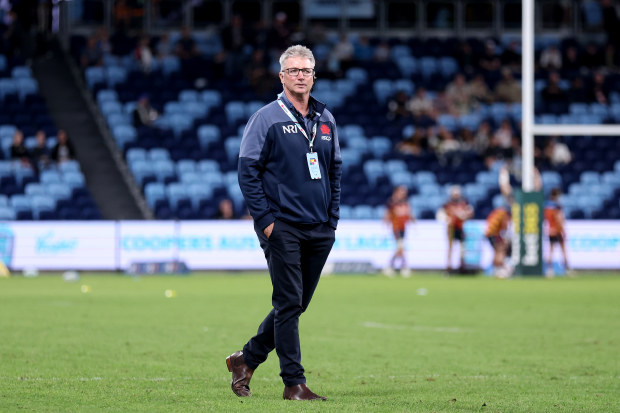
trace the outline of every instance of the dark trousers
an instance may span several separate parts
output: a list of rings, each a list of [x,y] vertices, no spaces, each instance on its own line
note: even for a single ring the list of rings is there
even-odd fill
[[[255,229],[266,258],[273,287],[272,302],[273,308],[260,325],[257,333],[243,348],[245,363],[253,369],[266,360],[269,353],[275,348],[280,361],[281,376],[285,385],[290,386],[305,383],[304,369],[301,364],[301,357],[298,325],[299,317],[307,308],[318,283],[322,269],[332,248],[335,238],[335,231],[326,224],[308,225],[293,225],[277,220],[268,240],[260,227]]]

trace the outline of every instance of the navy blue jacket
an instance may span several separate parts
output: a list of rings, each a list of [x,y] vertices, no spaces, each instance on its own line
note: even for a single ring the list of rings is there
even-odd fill
[[[312,121],[303,118],[282,92],[279,97],[297,119],[294,123],[278,104],[277,100],[266,105],[251,116],[245,128],[241,143],[238,172],[239,184],[250,213],[259,229],[264,229],[277,219],[292,223],[308,224],[327,223],[335,230],[339,217],[341,167],[342,163],[335,120],[324,104],[310,96],[310,112],[315,114]],[[307,123],[318,121],[314,149],[318,156],[322,180],[311,180],[306,155],[309,151],[309,143],[298,128],[302,127],[306,128],[306,134],[310,138],[312,130]]]

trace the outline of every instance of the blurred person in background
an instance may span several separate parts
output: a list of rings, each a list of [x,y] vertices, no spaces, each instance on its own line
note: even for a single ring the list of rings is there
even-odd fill
[[[557,243],[561,249],[565,271],[569,272],[569,268],[565,243],[565,228],[564,223],[565,219],[563,211],[559,201],[561,190],[560,188],[552,188],[549,198],[544,207],[544,219],[548,226],[549,246],[549,250],[547,260],[546,277],[553,277],[554,273],[553,260],[554,247]]]
[[[571,162],[572,158],[572,155],[567,145],[559,141],[559,138],[556,136],[552,136],[549,140],[547,145],[544,149],[544,155],[554,167],[565,165]]]
[[[452,273],[452,252],[455,241],[459,241],[460,253],[460,259],[459,263],[460,269],[464,269],[464,262],[465,250],[464,246],[465,238],[465,234],[463,228],[465,221],[473,217],[474,211],[472,207],[462,196],[461,189],[459,185],[455,185],[450,188],[450,198],[437,212],[436,216],[438,220],[447,223],[448,248],[447,263],[447,272]]]
[[[133,124],[135,128],[144,127],[155,127],[154,123],[158,119],[159,113],[151,105],[147,94],[143,94],[139,96],[139,97],[135,108],[133,112]]]
[[[508,229],[511,221],[511,217],[508,206],[502,206],[492,210],[487,219],[487,226],[485,231],[485,235],[493,249],[493,275],[499,278],[506,278],[510,276],[512,272],[510,266],[506,263],[506,259],[509,254],[510,242],[510,238],[508,234]]]
[[[272,283],[272,309],[260,325],[255,336],[250,339],[242,349],[229,356],[226,361],[233,378],[231,388],[238,397],[251,396],[249,383],[256,368],[266,360],[270,352],[275,349],[280,361],[280,374],[284,383],[283,398],[289,400],[326,400],[308,388],[301,360],[299,329],[299,317],[308,307],[319,281],[321,273],[335,240],[335,231],[339,219],[341,159],[335,120],[323,104],[310,95],[315,79],[315,60],[312,51],[305,46],[295,45],[285,50],[280,57],[280,80],[284,88],[276,100],[266,105],[251,116],[245,128],[241,142],[238,171],[239,184],[249,210],[254,220],[254,228],[266,258]]]
[[[47,137],[45,131],[41,130],[38,130],[35,135],[36,140],[36,144],[32,151],[32,158],[35,166],[39,171],[48,168],[50,165],[51,158],[50,156],[51,154],[49,149],[47,146]]]
[[[65,162],[69,160],[75,159],[75,150],[72,143],[69,139],[65,130],[59,129],[57,132],[57,138],[58,142],[53,148],[51,154],[51,159],[56,162],[59,163]]]
[[[519,83],[515,80],[510,69],[504,67],[501,71],[502,77],[500,81],[495,85],[494,93],[496,101],[510,104],[515,103],[521,102],[521,87]]]
[[[387,207],[384,220],[391,225],[394,238],[396,242],[396,250],[390,260],[389,266],[384,269],[384,274],[389,277],[393,277],[396,269],[396,261],[400,261],[400,274],[406,278],[410,277],[410,271],[407,265],[405,253],[405,234],[407,224],[411,221],[416,221],[408,200],[408,188],[402,185],[395,188],[392,195],[387,202]]]
[[[24,138],[23,134],[21,130],[17,129],[14,133],[12,143],[10,147],[10,151],[11,159],[19,160],[22,166],[28,167],[32,167],[31,155],[26,147],[24,143]]]
[[[223,220],[231,219],[235,219],[234,209],[233,204],[231,200],[227,198],[220,200],[218,206],[218,210],[215,218]]]

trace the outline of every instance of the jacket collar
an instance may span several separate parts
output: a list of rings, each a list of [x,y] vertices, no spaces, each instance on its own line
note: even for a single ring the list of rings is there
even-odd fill
[[[309,101],[309,113],[315,112],[319,118],[324,111],[326,104],[318,100],[311,95],[310,94]],[[301,114],[297,111],[284,92],[283,90],[276,98],[280,99],[292,112],[301,117]]]

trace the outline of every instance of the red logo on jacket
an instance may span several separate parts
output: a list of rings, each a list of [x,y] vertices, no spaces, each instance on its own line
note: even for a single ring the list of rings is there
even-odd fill
[[[329,134],[331,133],[331,129],[326,125],[324,124],[320,126],[320,129],[323,134]]]

